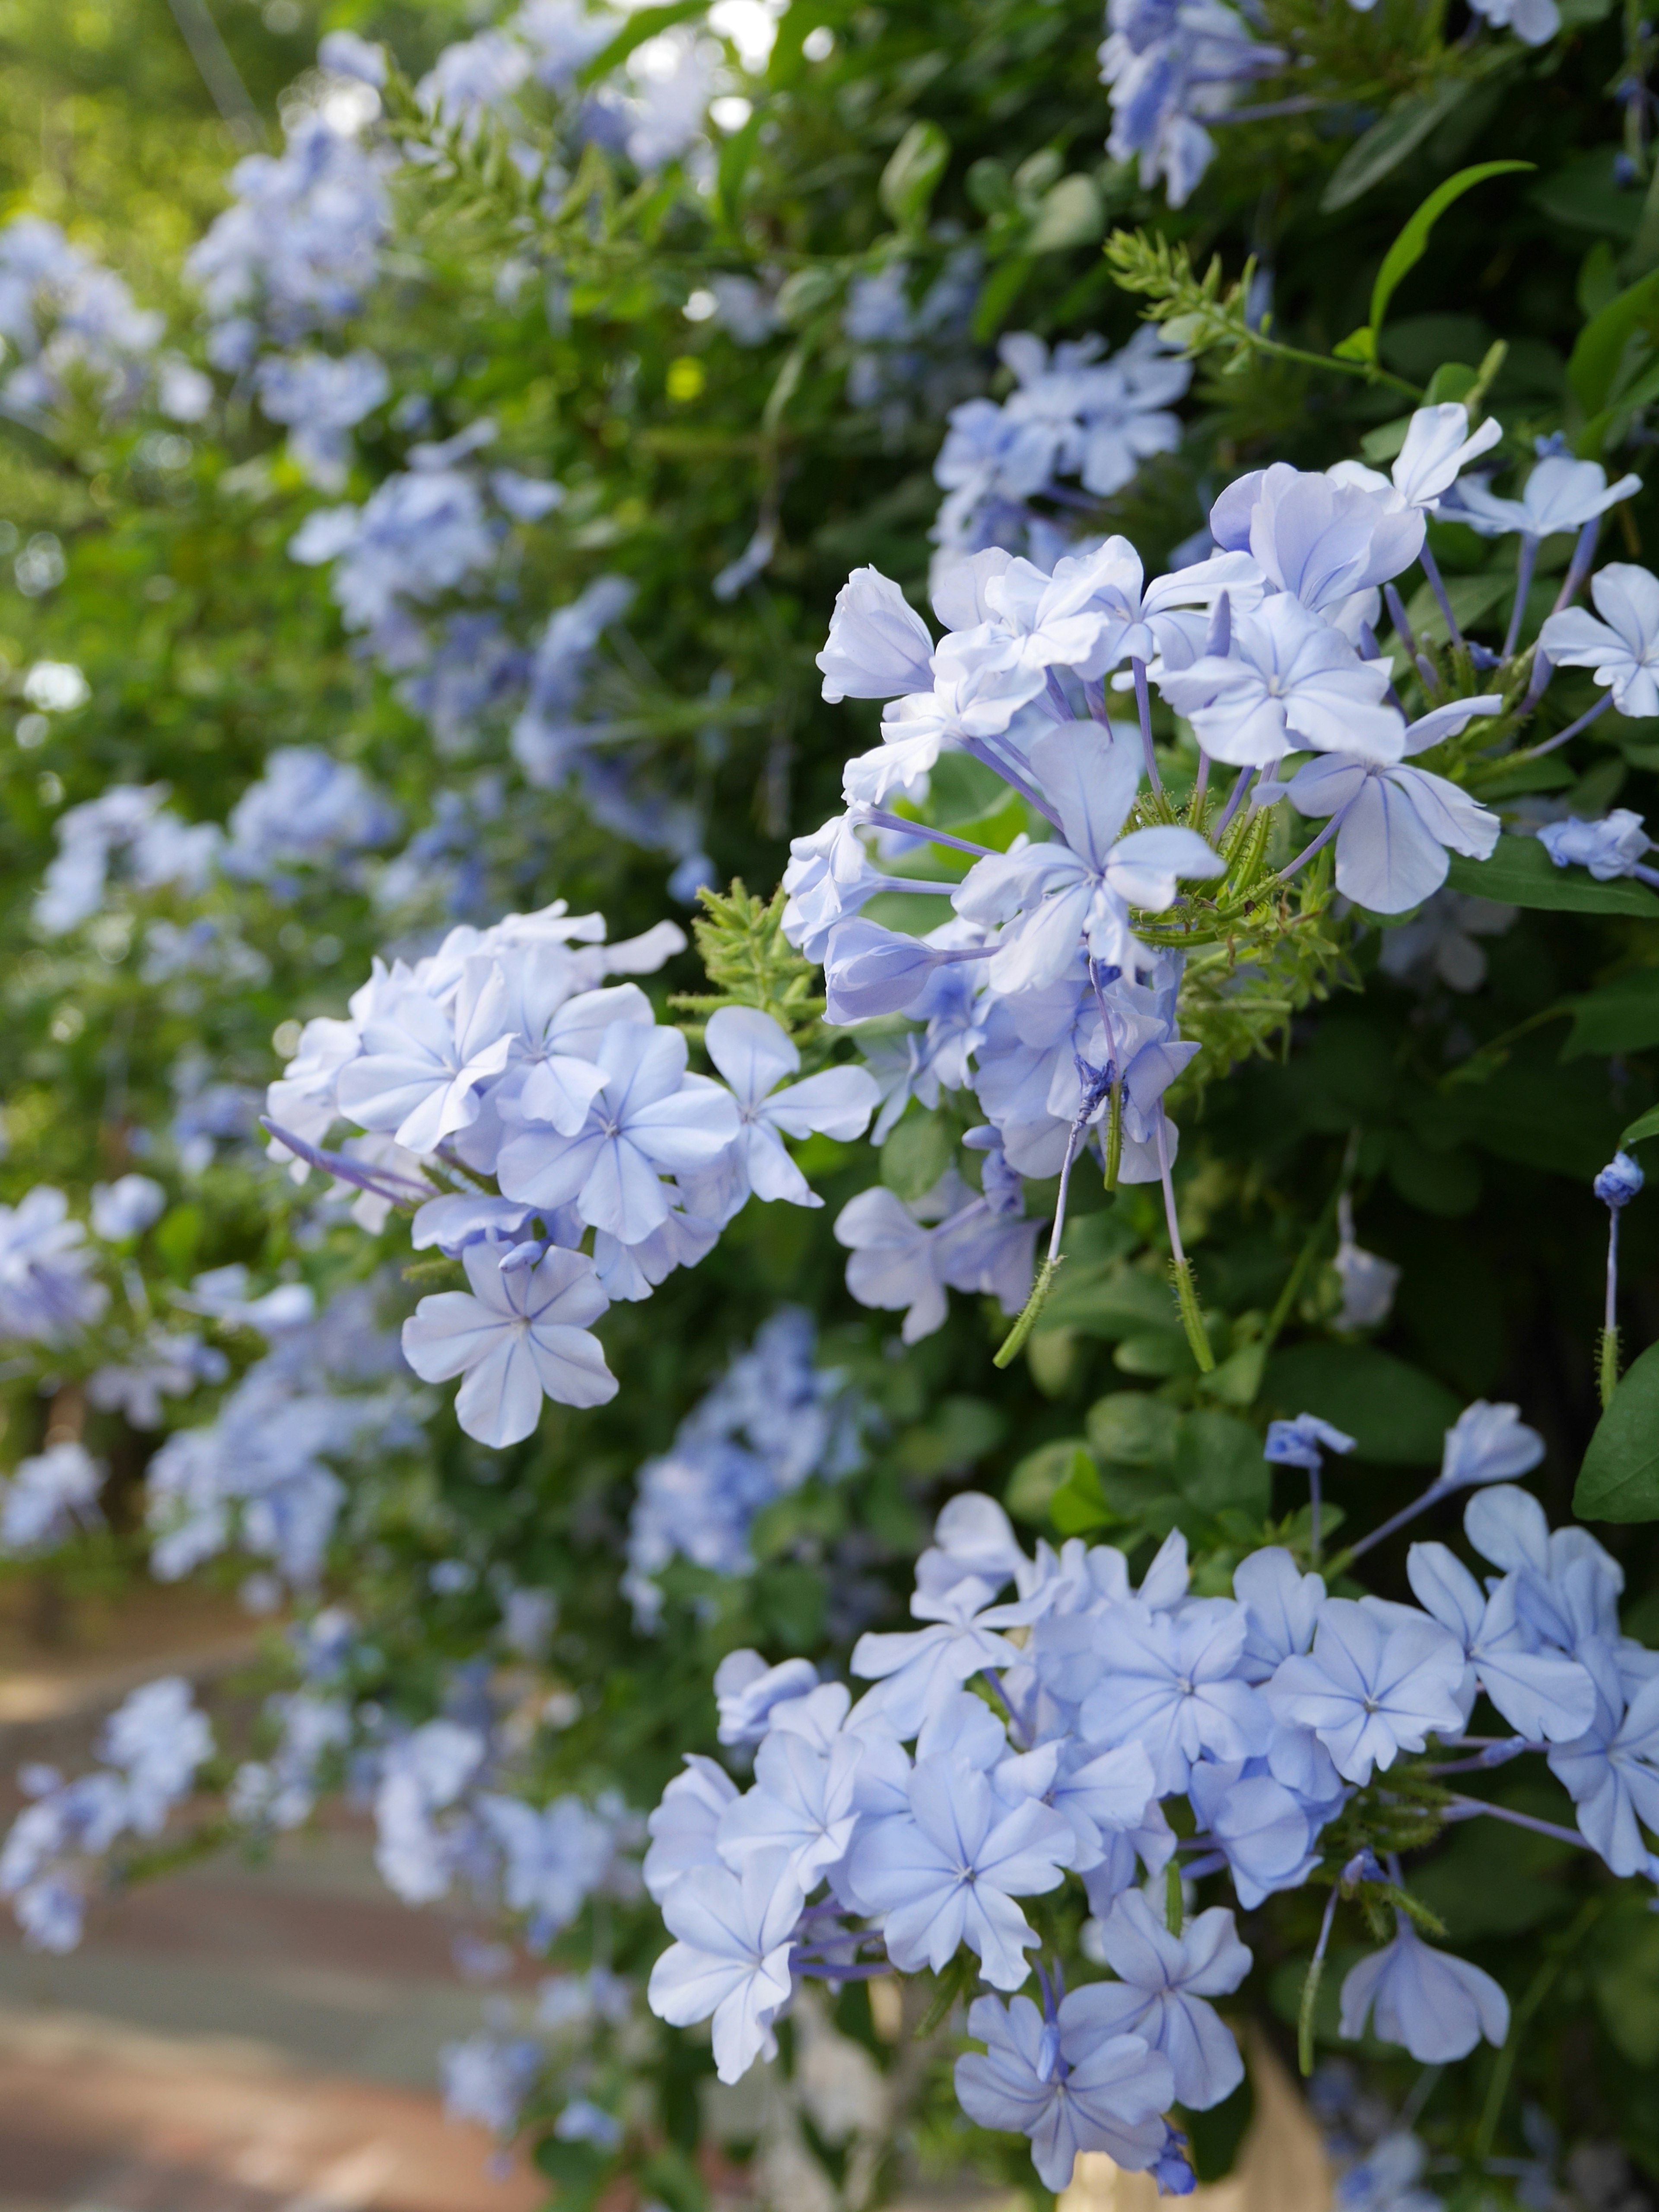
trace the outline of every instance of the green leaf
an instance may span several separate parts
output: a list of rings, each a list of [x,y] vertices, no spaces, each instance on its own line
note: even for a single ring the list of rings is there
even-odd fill
[[[1083,1446],[1073,1447],[1070,1474],[1050,1497],[1048,1516],[1057,1533],[1065,1537],[1112,1525],[1121,1516],[1106,1501],[1097,1467]]]
[[[947,166],[951,152],[950,140],[936,123],[920,119],[905,132],[884,169],[878,189],[881,204],[900,229],[916,230],[924,225],[929,204]]]
[[[1659,1135],[1659,1107],[1651,1109],[1626,1127],[1620,1139],[1620,1149],[1654,1135]]]
[[[1253,1521],[1265,1520],[1271,1510],[1271,1472],[1262,1455],[1261,1438],[1254,1429],[1229,1413],[1208,1409],[1187,1413],[1181,1419],[1175,1452],[1174,1480],[1184,1499],[1211,1516],[1230,1508],[1246,1513]]]
[[[1595,1934],[1586,1962],[1596,2008],[1611,2039],[1626,2058],[1649,2075],[1659,2059],[1659,1923],[1637,1894],[1620,1898]]]
[[[1420,1465],[1439,1462],[1445,1432],[1462,1411],[1460,1400],[1437,1380],[1391,1355],[1370,1346],[1311,1342],[1274,1355],[1268,1365],[1263,1395],[1274,1411],[1291,1416],[1303,1411],[1313,1412],[1354,1437],[1358,1457],[1380,1463]]]
[[[1115,1464],[1136,1468],[1168,1468],[1175,1462],[1181,1419],[1176,1409],[1144,1391],[1115,1392],[1096,1401],[1086,1416],[1085,1430],[1090,1445],[1101,1459]]]
[[[1581,1519],[1632,1523],[1659,1520],[1659,1344],[1642,1352],[1621,1379],[1590,1440],[1574,1493],[1573,1511]]]
[[[1489,860],[1479,861],[1453,854],[1447,879],[1451,890],[1508,904],[1536,909],[1659,918],[1659,897],[1645,887],[1626,879],[1600,884],[1579,868],[1558,869],[1541,844],[1534,838],[1505,836]]]
[[[1005,1488],[1003,1501],[1009,1513],[1018,1520],[1047,1525],[1054,1497],[1075,1475],[1086,1483],[1094,1468],[1085,1445],[1078,1439],[1065,1439],[1042,1445],[1023,1457],[1016,1465]]]
[[[1614,166],[1623,149],[1610,144],[1581,155],[1537,183],[1527,194],[1528,200],[1553,221],[1570,228],[1601,234],[1626,242],[1634,238],[1642,210],[1642,193],[1618,184]]]
[[[1179,1320],[1172,1295],[1164,1281],[1144,1269],[1120,1265],[1089,1268],[1079,1266],[1061,1270],[1043,1317],[1046,1328],[1068,1327],[1109,1341],[1151,1331],[1179,1334]]]
[[[987,343],[997,333],[1012,308],[1035,264],[1031,258],[1020,254],[1004,261],[989,275],[982,287],[972,317],[972,334],[978,342]]]
[[[1609,1054],[1650,1049],[1659,1045],[1659,968],[1644,968],[1622,975],[1593,991],[1569,1000],[1574,1024],[1562,1052],[1562,1059],[1573,1059],[1587,1054]]]
[[[1320,200],[1321,212],[1330,214],[1346,207],[1391,173],[1471,92],[1474,81],[1464,76],[1447,81],[1430,93],[1410,95],[1397,104],[1351,147],[1331,177]]]
[[[1376,358],[1376,332],[1371,327],[1361,325],[1332,348],[1334,357],[1370,362]]]
[[[917,1200],[935,1186],[951,1164],[955,1155],[955,1130],[944,1115],[913,1110],[899,1121],[882,1146],[879,1154],[881,1181],[903,1200]]]
[[[584,87],[595,83],[617,68],[640,45],[678,24],[702,17],[706,12],[706,0],[666,0],[666,3],[644,8],[629,16],[623,29],[578,72],[576,82]]]
[[[1652,338],[1659,339],[1659,270],[1654,270],[1622,291],[1585,325],[1576,342],[1567,366],[1568,383],[1587,416],[1595,416],[1608,404],[1629,339],[1643,330]]]
[[[764,104],[757,106],[747,123],[727,141],[721,149],[717,174],[718,199],[723,219],[728,225],[735,223],[741,193],[759,143],[761,131],[767,118]]]
[[[1389,302],[1398,285],[1423,257],[1434,226],[1442,214],[1477,184],[1500,174],[1532,171],[1535,164],[1512,160],[1485,162],[1462,170],[1437,187],[1419,206],[1389,247],[1374,283],[1369,319],[1374,353],[1376,335],[1380,331]]]
[[[1024,241],[1027,253],[1040,255],[1094,244],[1102,237],[1105,226],[1105,209],[1099,190],[1091,176],[1079,173],[1062,178],[1046,195],[1034,226]]]

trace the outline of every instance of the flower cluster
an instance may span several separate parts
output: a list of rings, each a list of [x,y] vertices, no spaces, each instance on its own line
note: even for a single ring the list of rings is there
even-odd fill
[[[110,417],[127,413],[147,394],[153,394],[163,413],[179,422],[198,422],[211,403],[211,382],[178,356],[156,354],[166,327],[161,313],[137,307],[125,283],[69,241],[57,225],[35,216],[21,215],[0,228],[0,334],[18,360],[0,388],[0,404],[17,418],[37,426],[83,399]]]
[[[1155,329],[1145,325],[1126,346],[1109,356],[1097,337],[1048,346],[1030,333],[1015,333],[1000,342],[999,356],[1015,386],[1001,404],[980,397],[954,407],[933,473],[947,494],[934,526],[936,586],[966,556],[990,547],[1026,550],[1034,561],[1051,568],[1078,534],[1065,526],[1065,510],[1074,504],[1088,507],[1123,489],[1147,456],[1174,450],[1180,441],[1180,423],[1170,409],[1188,389],[1190,365],[1163,345]],[[1060,480],[1077,478],[1081,491]]]
[[[155,1453],[146,1469],[146,1516],[151,1536],[150,1568],[157,1578],[173,1582],[234,1545],[260,1564],[248,1597],[269,1604],[289,1589],[314,1589],[346,1489],[330,1462],[387,1451],[414,1438],[418,1399],[404,1376],[395,1336],[375,1322],[376,1285],[360,1285],[340,1293],[313,1319],[312,1294],[304,1285],[281,1285],[260,1300],[247,1299],[246,1270],[234,1267],[197,1279],[188,1303],[214,1318],[264,1334],[271,1343],[205,1423],[173,1431]]]
[[[1026,1557],[995,1502],[969,1492],[947,1504],[917,1569],[914,1631],[863,1636],[851,1657],[862,1696],[795,1660],[769,1668],[756,1654],[728,1659],[717,1679],[723,1743],[755,1746],[753,1785],[741,1791],[715,1760],[691,1757],[652,1817],[644,1878],[675,1940],[652,1973],[652,2008],[677,2025],[709,2019],[722,2080],[775,2051],[775,2023],[800,1983],[950,1969],[965,1945],[989,1989],[967,2016],[986,2053],[957,2063],[957,2094],[971,2118],[1029,2135],[1042,2181],[1062,2188],[1081,2149],[1180,2182],[1180,2148],[1163,2112],[1218,2104],[1243,2079],[1240,2051],[1210,2001],[1237,1990],[1253,1963],[1222,1904],[1185,1917],[1188,1887],[1224,1874],[1244,1909],[1315,1878],[1331,1885],[1319,1960],[1340,1899],[1370,1883],[1398,1907],[1395,1938],[1350,1970],[1341,1990],[1342,2033],[1374,2033],[1437,2064],[1504,2039],[1509,2007],[1490,1976],[1422,1941],[1400,1875],[1351,1838],[1388,1813],[1368,1785],[1434,1747],[1458,1748],[1481,1696],[1512,1731],[1474,1764],[1542,1753],[1576,1808],[1581,1838],[1618,1874],[1659,1871],[1640,1826],[1659,1823],[1659,1707],[1652,1656],[1618,1629],[1619,1569],[1583,1530],[1549,1532],[1537,1502],[1504,1478],[1535,1463],[1542,1446],[1507,1407],[1473,1407],[1448,1436],[1443,1474],[1415,1510],[1470,1488],[1464,1533],[1498,1572],[1484,1588],[1442,1542],[1413,1545],[1408,1571],[1418,1605],[1334,1596],[1283,1547],[1261,1548],[1237,1565],[1230,1597],[1192,1595],[1184,1538],[1172,1534],[1135,1587],[1122,1553],[1076,1539]],[[1078,1960],[1048,1960],[1022,1901],[1057,1892],[1075,1875],[1087,1904],[1081,1962],[1111,1977],[1077,1980]],[[1268,1456],[1316,1467],[1319,1447],[1351,1441],[1304,1415]],[[1449,1792],[1446,1820],[1505,1814],[1502,1805]],[[1177,1872],[1162,1918],[1137,1884]],[[1323,1861],[1322,1838],[1343,1816],[1342,1867]]]
[[[1253,9],[1237,9],[1222,0],[1108,0],[1108,37],[1099,50],[1101,81],[1109,87],[1114,124],[1107,148],[1114,161],[1139,160],[1141,184],[1148,189],[1163,179],[1170,206],[1183,206],[1214,156],[1215,143],[1205,125],[1225,119],[1241,89],[1288,66],[1287,52],[1255,37],[1246,19]]]
[[[70,1782],[49,1766],[23,1768],[20,1778],[33,1802],[16,1818],[0,1851],[0,1896],[11,1903],[28,1947],[62,1954],[78,1944],[92,1887],[112,1847],[125,1834],[150,1838],[161,1834],[171,1810],[189,1796],[198,1771],[214,1752],[209,1722],[194,1706],[189,1684],[178,1676],[159,1678],[131,1693],[106,1723],[96,1750],[102,1765]]]
[[[683,932],[666,921],[639,939],[607,946],[601,917],[569,915],[560,901],[535,915],[452,932],[432,956],[376,971],[351,1000],[351,1019],[307,1023],[297,1055],[269,1093],[275,1156],[325,1166],[386,1205],[415,1206],[414,1243],[460,1261],[468,1286],[425,1297],[404,1329],[404,1357],[426,1381],[462,1377],[456,1414],[466,1432],[499,1449],[533,1431],[544,1395],[576,1407],[605,1403],[618,1387],[589,1328],[614,1300],[643,1300],[672,1269],[697,1262],[749,1197],[819,1205],[784,1141],[820,1132],[846,1139],[862,1133],[878,1101],[874,1081],[862,1068],[831,1067],[797,1082],[800,1054],[775,1020],[754,1007],[723,1007],[706,1025],[705,1048],[721,1080],[691,1072],[684,1034],[658,1021],[641,987],[604,978],[650,973],[684,945]],[[366,1133],[346,1153],[318,1149],[341,1119]]]
[[[784,1308],[771,1318],[680,1425],[670,1450],[642,1466],[628,1534],[628,1571],[622,1583],[641,1628],[655,1626],[664,1597],[656,1578],[677,1555],[707,1571],[730,1577],[752,1569],[748,1532],[757,1511],[813,1477],[835,1482],[858,1469],[872,1410],[842,1373],[814,1364],[816,1332],[811,1316],[799,1308]]]

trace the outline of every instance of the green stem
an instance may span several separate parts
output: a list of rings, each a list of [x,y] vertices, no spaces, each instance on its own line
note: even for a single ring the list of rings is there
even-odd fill
[[[1184,1258],[1170,1261],[1170,1275],[1186,1338],[1200,1370],[1206,1374],[1214,1370],[1215,1360],[1206,1330],[1190,1261]]]
[[[1386,385],[1420,402],[1423,396],[1421,388],[1371,362],[1350,361],[1297,348],[1252,333],[1252,343],[1256,351],[1270,354],[1276,357],[1340,374],[1359,376],[1370,383]]]
[[[1601,1406],[1604,1413],[1610,1406],[1620,1376],[1620,1334],[1618,1329],[1604,1328],[1598,1333],[1598,1384]]]
[[[1114,1194],[1117,1189],[1121,1162],[1122,1085],[1121,1079],[1113,1083],[1110,1091],[1104,1152],[1104,1188]]]
[[[1510,2028],[1490,2079],[1474,2148],[1476,2163],[1490,2157],[1523,2033],[1545,1999],[1560,1972],[1602,1908],[1604,1898],[1599,1895],[1588,1900],[1565,1932],[1550,1946],[1551,1954],[1540,1966],[1528,1988],[1511,2014]]]
[[[1178,1857],[1172,1856],[1167,1864],[1165,1873],[1165,1905],[1164,1914],[1166,1927],[1171,1935],[1179,1939],[1184,1924],[1184,1904],[1181,1869]]]
[[[1027,1302],[994,1358],[994,1364],[1000,1370],[1008,1366],[1024,1346],[1042,1313],[1061,1259],[1048,1256],[1042,1263]]]

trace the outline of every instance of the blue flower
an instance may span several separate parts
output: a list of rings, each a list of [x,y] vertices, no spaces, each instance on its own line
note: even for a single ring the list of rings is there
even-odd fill
[[[1351,2040],[1363,2035],[1368,2014],[1379,2039],[1404,2045],[1419,2063],[1441,2064],[1468,2056],[1481,2038],[1501,2048],[1508,2032],[1510,2008],[1504,1991],[1492,1977],[1467,1961],[1424,1944],[1405,1914],[1396,1914],[1397,1933],[1393,1944],[1360,1961],[1347,1973],[1341,1990],[1340,2033]]]
[[[996,1997],[980,1997],[969,2010],[968,2031],[988,2046],[957,2060],[953,2075],[958,2100],[969,2118],[988,2127],[1023,2132],[1031,2138],[1033,2164],[1047,2188],[1059,2191],[1069,2185],[1079,2152],[1105,2152],[1119,2166],[1139,2171],[1154,2166],[1164,2151],[1168,2130],[1160,2113],[1174,2096],[1172,2069],[1139,2035],[1120,2033],[1091,2020],[1081,2002],[1085,1992],[1073,1991],[1061,2001],[1054,2022],[1046,2023],[1030,1998],[1019,1996],[1005,2007]]]

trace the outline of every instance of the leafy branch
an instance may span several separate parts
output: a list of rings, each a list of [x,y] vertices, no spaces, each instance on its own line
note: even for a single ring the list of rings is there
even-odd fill
[[[1241,277],[1225,289],[1219,256],[1213,257],[1201,278],[1195,275],[1187,247],[1142,232],[1114,231],[1103,250],[1119,288],[1152,301],[1146,317],[1163,328],[1168,340],[1194,359],[1211,352],[1225,352],[1223,374],[1242,374],[1256,357],[1287,361],[1386,386],[1419,400],[1419,388],[1381,367],[1376,362],[1317,352],[1283,343],[1271,336],[1271,315],[1253,325],[1247,318],[1246,306],[1256,264],[1254,256],[1246,261]]]
[[[826,1003],[812,991],[818,970],[786,942],[781,928],[787,896],[781,888],[766,902],[748,892],[741,878],[734,878],[727,893],[704,886],[698,894],[705,913],[692,922],[695,939],[714,993],[674,994],[670,1005],[701,1018],[685,1027],[693,1038],[701,1038],[702,1022],[725,1006],[753,1006],[770,1015],[797,1043],[816,1025]]]

